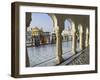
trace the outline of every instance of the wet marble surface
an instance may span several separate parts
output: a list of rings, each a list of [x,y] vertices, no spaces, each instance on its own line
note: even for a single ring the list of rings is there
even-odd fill
[[[52,66],[56,65],[55,59],[56,55],[55,56],[56,50],[55,52],[56,48],[55,50],[56,46],[55,44],[49,44],[47,45],[43,45],[36,47],[28,47],[27,50],[28,48],[28,53],[30,64],[30,66]],[[64,59],[68,58],[73,55],[71,51],[71,46],[72,48],[71,43],[72,45],[71,41],[67,41],[69,42],[64,42],[62,43],[63,57]]]

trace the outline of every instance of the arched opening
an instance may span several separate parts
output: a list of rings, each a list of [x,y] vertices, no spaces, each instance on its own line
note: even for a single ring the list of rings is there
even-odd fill
[[[70,50],[71,52],[72,46],[72,33],[71,35],[72,29],[72,23],[71,19],[66,19],[64,22],[64,30],[62,32],[62,46],[63,54],[68,53]],[[67,57],[71,55],[69,53],[69,55]]]
[[[78,31],[79,33],[78,37],[79,45],[78,46],[80,50],[83,50],[83,28],[82,24],[79,24],[78,27]]]
[[[73,56],[73,52],[75,54],[77,50],[78,52],[79,46],[79,39],[78,41],[79,35],[79,30],[77,30],[78,28],[75,23],[71,18],[67,18],[66,20],[65,18],[64,25],[64,31],[63,29],[62,34],[63,42],[62,43],[63,53],[68,53],[69,51],[69,56],[68,56],[69,58],[72,54]]]
[[[56,42],[56,35],[54,31],[54,23],[50,15],[45,13],[32,13],[32,17],[31,15],[32,20],[29,27],[27,29],[27,34],[28,32],[26,39],[26,44],[28,47],[28,54],[30,63],[30,67],[37,66],[48,66],[56,64],[56,62],[52,62],[54,63],[52,64],[48,61],[54,61],[56,60],[52,59],[56,57],[55,53],[56,53],[55,49],[56,45],[55,46]],[[30,40],[30,41],[27,40],[31,39]],[[27,43],[32,43],[30,44]],[[46,63],[47,62],[49,63]]]

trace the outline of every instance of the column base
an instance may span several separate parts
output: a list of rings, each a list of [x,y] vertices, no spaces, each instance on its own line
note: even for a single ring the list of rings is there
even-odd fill
[[[72,51],[73,55],[74,54],[78,53],[76,51]]]
[[[62,57],[57,57],[56,60],[56,64],[58,64],[62,63],[63,59]]]

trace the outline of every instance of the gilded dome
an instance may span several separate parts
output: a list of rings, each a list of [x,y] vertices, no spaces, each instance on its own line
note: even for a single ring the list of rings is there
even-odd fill
[[[32,28],[32,32],[41,32],[42,30],[36,27],[34,28]]]
[[[38,28],[39,27],[34,27],[36,28],[32,28],[32,35],[38,35],[42,34],[43,30]]]

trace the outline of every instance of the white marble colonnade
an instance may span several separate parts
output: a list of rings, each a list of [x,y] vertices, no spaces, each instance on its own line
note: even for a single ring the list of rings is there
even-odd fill
[[[53,13],[52,15],[48,15],[52,18],[53,22],[53,24],[56,35],[56,64],[60,64],[62,61],[63,60],[62,55],[62,37],[61,32],[62,34],[61,26],[58,25],[58,20],[56,19],[58,19]],[[80,23],[77,27],[81,28],[79,30],[79,44],[80,50],[83,50],[83,45],[85,45],[85,47],[88,47],[89,43],[89,36],[88,38],[89,35],[88,28],[86,28],[86,37],[85,44],[83,44],[83,27]],[[77,45],[75,44],[77,44],[77,40],[76,33],[77,32],[75,22],[73,21],[71,21],[72,27],[72,51],[74,55],[76,52]]]

